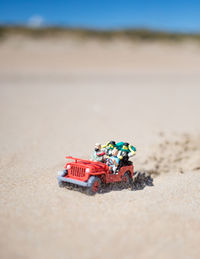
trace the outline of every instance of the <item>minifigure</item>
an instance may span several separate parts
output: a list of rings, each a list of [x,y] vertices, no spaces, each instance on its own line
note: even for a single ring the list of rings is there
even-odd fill
[[[125,164],[123,165],[128,165],[129,161],[129,158],[135,155],[136,149],[135,147],[126,142],[120,142],[116,144],[116,146],[119,151],[118,157],[120,158],[120,165]]]
[[[111,164],[110,162],[110,166],[113,172],[113,174],[117,174],[117,170],[119,165],[120,160],[118,156],[118,149],[116,148],[114,148],[112,152],[112,156],[108,158],[113,161],[112,162]]]
[[[105,152],[107,154],[105,155],[112,156],[112,152],[113,150],[116,146],[116,142],[114,141],[111,141],[107,142],[104,146],[103,144],[102,148]]]
[[[97,143],[95,145],[94,151],[91,156],[91,160],[94,161],[104,162],[102,161],[104,160],[103,157],[105,154],[105,152],[101,150],[101,144]]]

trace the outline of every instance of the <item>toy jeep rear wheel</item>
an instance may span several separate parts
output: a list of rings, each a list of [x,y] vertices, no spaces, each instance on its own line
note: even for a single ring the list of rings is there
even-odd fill
[[[98,177],[92,176],[91,176],[88,182],[89,182],[89,186],[87,190],[87,194],[92,195],[93,195],[100,191],[101,187],[101,181]]]
[[[123,175],[121,183],[122,183],[122,187],[125,188],[129,188],[131,184],[132,180],[132,179],[129,172],[127,172],[129,171],[125,172],[125,174]]]

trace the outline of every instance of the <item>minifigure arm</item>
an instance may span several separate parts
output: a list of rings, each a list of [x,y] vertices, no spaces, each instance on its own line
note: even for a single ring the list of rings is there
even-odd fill
[[[118,166],[119,162],[119,157],[116,162],[115,158],[114,160],[113,158],[112,160],[116,167]]]
[[[121,161],[123,158],[123,156],[121,154],[121,150],[118,154],[118,157]]]
[[[130,154],[129,152],[128,156],[130,157],[134,156],[136,152],[136,148],[133,146],[129,145]]]
[[[101,156],[105,155],[105,152],[100,152],[102,153],[98,153],[97,156]]]
[[[108,146],[109,142],[109,141],[104,145],[102,145],[102,148],[106,148]]]
[[[118,165],[116,161],[114,159],[113,162],[115,165],[116,167]]]

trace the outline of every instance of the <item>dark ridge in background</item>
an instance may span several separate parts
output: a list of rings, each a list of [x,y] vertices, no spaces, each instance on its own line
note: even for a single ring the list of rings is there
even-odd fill
[[[62,36],[63,37],[76,37],[80,39],[96,39],[103,40],[122,39],[148,41],[172,41],[177,42],[175,41],[191,40],[200,41],[200,34],[184,33],[175,33],[163,31],[157,31],[146,29],[130,29],[108,30],[99,30],[89,29],[61,27],[44,27],[36,28],[21,26],[6,26],[0,25],[0,39],[2,40],[7,38],[10,36],[17,35],[35,38],[45,38],[49,37],[53,38]]]

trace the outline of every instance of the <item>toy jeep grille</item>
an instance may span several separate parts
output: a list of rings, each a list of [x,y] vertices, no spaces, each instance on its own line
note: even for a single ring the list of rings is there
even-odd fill
[[[73,165],[71,168],[71,175],[73,176],[80,177],[84,177],[85,175],[85,168],[83,168],[76,166]]]

